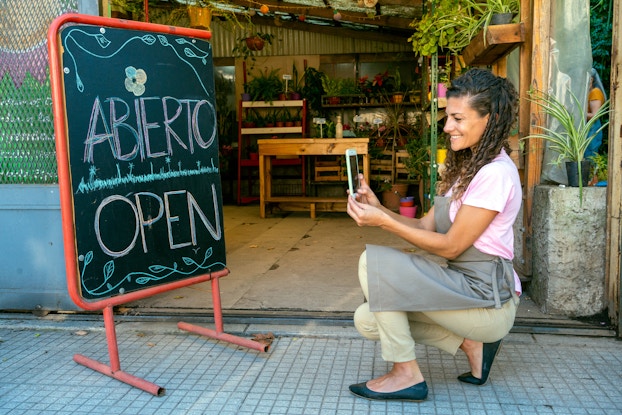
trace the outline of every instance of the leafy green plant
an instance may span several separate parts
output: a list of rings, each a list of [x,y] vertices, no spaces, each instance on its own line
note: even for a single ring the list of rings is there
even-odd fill
[[[262,101],[271,102],[275,100],[281,90],[281,81],[278,75],[279,71],[278,69],[273,69],[269,71],[267,67],[263,69],[265,70],[257,72],[255,76],[248,82],[247,87],[248,92],[251,96],[251,100],[256,101]]]
[[[482,22],[469,5],[470,0],[430,0],[427,12],[418,20],[413,21],[411,25],[415,31],[407,41],[412,42],[413,51],[417,54],[423,56],[430,56],[442,49],[456,55],[465,47],[466,47],[481,28]]]
[[[597,177],[598,181],[608,181],[608,154],[597,154],[589,157],[590,161],[594,164],[595,173]]]
[[[609,112],[609,100],[606,101],[590,120],[587,119],[584,107],[572,91],[568,91],[574,108],[577,112],[577,118],[563,102],[553,95],[536,90],[529,90],[528,94],[531,101],[537,104],[543,113],[557,121],[559,128],[550,123],[546,126],[538,126],[542,132],[529,135],[525,138],[539,138],[549,141],[550,149],[560,154],[554,163],[558,164],[564,161],[578,162],[578,176],[582,178],[581,163],[584,159],[585,152],[588,146],[597,133],[601,131],[609,124],[605,121],[597,131],[590,132],[592,125],[599,119]],[[579,179],[580,199],[582,203],[582,183]]]
[[[321,81],[323,91],[325,95],[332,96],[337,96],[341,94],[341,81],[338,79],[334,79],[325,74],[322,74]]]
[[[301,90],[302,96],[307,99],[309,108],[312,116],[320,115],[324,113],[322,106],[322,100],[321,96],[323,95],[322,80],[323,72],[319,71],[315,68],[309,66],[305,70],[303,77],[304,81],[304,85]]]

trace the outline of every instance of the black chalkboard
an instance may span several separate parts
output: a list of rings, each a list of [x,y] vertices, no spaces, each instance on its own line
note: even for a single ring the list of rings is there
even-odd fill
[[[64,27],[59,33],[61,41],[71,183],[73,197],[76,245],[81,295],[86,300],[98,300],[158,285],[222,270],[226,267],[214,92],[212,50],[209,41],[173,34],[76,24]]]

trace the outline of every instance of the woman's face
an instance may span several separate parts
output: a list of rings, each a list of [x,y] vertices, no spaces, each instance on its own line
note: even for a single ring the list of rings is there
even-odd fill
[[[468,97],[456,97],[448,98],[446,107],[447,119],[443,131],[450,136],[451,150],[457,151],[469,148],[473,149],[479,142],[485,130],[490,114],[482,117],[468,104]]]

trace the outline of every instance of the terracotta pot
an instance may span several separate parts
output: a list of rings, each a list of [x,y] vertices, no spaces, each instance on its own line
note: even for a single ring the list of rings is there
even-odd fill
[[[408,184],[402,183],[397,184],[393,184],[391,190],[386,190],[382,192],[382,204],[387,208],[394,211],[398,211],[400,206],[400,199],[406,195],[408,188]]]
[[[340,97],[332,96],[334,97],[328,97],[328,104],[331,105],[339,105],[340,101]]]
[[[250,37],[245,39],[246,44],[248,48],[249,49],[255,51],[261,51],[264,47],[264,40],[259,37],[255,36],[256,37]]]

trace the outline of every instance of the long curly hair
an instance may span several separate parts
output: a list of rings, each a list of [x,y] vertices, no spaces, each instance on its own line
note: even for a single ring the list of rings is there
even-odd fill
[[[486,127],[480,140],[475,149],[468,148],[458,151],[454,151],[449,148],[445,162],[446,169],[442,175],[442,179],[437,186],[437,194],[444,195],[453,187],[452,200],[459,200],[478,171],[485,165],[489,163],[504,149],[509,155],[511,151],[508,140],[510,133],[517,119],[518,109],[518,95],[512,83],[505,78],[499,77],[484,69],[472,69],[452,81],[446,95],[448,99],[453,98],[467,97],[469,106],[483,117],[490,114]]]

